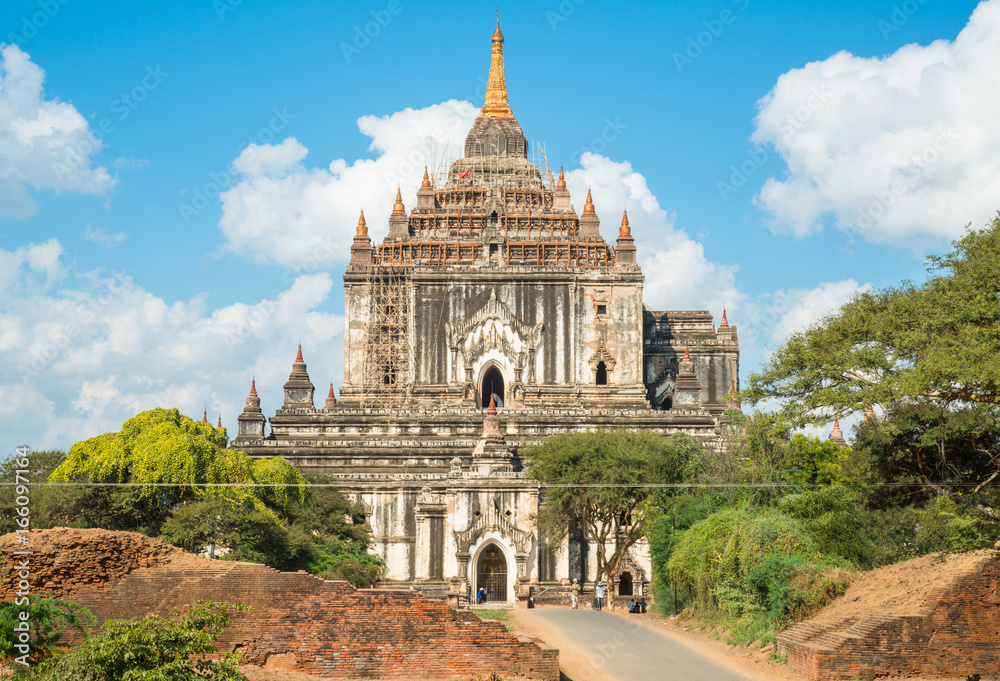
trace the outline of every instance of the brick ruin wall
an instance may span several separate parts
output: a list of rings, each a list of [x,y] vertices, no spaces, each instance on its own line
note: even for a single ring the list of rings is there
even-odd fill
[[[1000,559],[993,552],[987,552],[962,574],[941,578],[931,591],[912,614],[887,613],[832,619],[819,616],[796,625],[778,635],[778,649],[787,655],[788,666],[812,679],[821,680],[871,679],[883,676],[928,676],[1000,678]],[[879,610],[878,594],[869,599],[871,613]],[[886,587],[892,588],[894,580],[884,579]],[[927,570],[934,569],[928,560]],[[851,598],[850,590],[843,598]]]
[[[497,622],[484,622],[470,612],[452,610],[445,604],[409,591],[355,589],[345,582],[324,581],[302,572],[285,574],[262,565],[213,560],[196,556],[135,533],[60,528],[31,532],[31,588],[34,593],[48,593],[86,606],[99,618],[134,618],[153,612],[166,614],[198,599],[245,604],[253,610],[233,613],[229,626],[217,645],[220,651],[242,652],[249,662],[269,670],[299,672],[323,677],[400,678],[466,678],[492,670],[550,681],[559,680],[558,651],[531,638],[515,636]],[[0,600],[13,600],[17,585],[8,575],[14,551],[21,550],[13,534],[0,537],[0,554],[7,565],[1,569]]]

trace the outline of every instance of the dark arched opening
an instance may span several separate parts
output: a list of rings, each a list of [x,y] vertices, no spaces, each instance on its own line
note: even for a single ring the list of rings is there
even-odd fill
[[[626,571],[620,574],[619,579],[619,587],[618,594],[622,596],[633,596],[633,578],[630,572]]]
[[[476,567],[477,577],[477,596],[482,588],[484,602],[504,602],[508,601],[507,592],[507,563],[504,555],[496,545],[492,544],[486,547],[479,559]]]
[[[600,386],[607,385],[608,381],[607,370],[605,362],[602,361],[598,363],[596,370],[596,385]]]
[[[503,376],[498,367],[492,364],[486,371],[483,376],[480,393],[482,407],[487,407],[490,401],[490,396],[493,394],[497,407],[502,407],[505,399],[504,384]]]

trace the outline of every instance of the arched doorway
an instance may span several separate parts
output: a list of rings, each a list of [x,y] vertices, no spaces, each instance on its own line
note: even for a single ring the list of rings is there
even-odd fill
[[[496,407],[503,407],[505,397],[503,376],[499,368],[495,365],[490,365],[483,375],[480,392],[481,398],[481,406],[485,407],[489,405],[491,395],[495,395]]]
[[[508,598],[507,583],[507,563],[505,555],[496,544],[490,544],[481,553],[476,566],[476,593],[481,588],[485,590],[485,599],[487,603],[498,602],[507,602]]]
[[[604,361],[598,363],[596,370],[596,379],[595,383],[599,386],[604,386],[608,384],[608,378],[606,365]]]
[[[625,596],[630,596],[634,595],[633,578],[630,572],[624,571],[619,575],[618,586],[618,595]]]

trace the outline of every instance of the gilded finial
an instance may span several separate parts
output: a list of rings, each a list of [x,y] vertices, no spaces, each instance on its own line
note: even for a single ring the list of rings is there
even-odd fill
[[[396,214],[405,213],[405,207],[402,201],[401,192],[399,187],[397,187],[397,192],[396,199],[395,203],[393,207],[393,213]]]
[[[421,188],[431,188],[431,184],[429,178],[427,167],[425,167],[423,178],[421,184]]]
[[[566,183],[562,166],[561,165],[557,185],[557,189],[566,189]]]
[[[588,187],[588,192],[586,200],[584,207],[584,214],[595,214],[595,208],[592,200],[591,191]]]
[[[499,14],[496,27],[492,37],[492,53],[490,69],[484,105],[481,110],[482,115],[494,118],[513,118],[513,114],[509,105],[505,78],[503,56],[503,45],[504,39],[499,26]]]
[[[368,232],[364,215],[363,209],[360,214],[359,221],[357,227],[356,236],[363,237],[368,237]]]
[[[624,210],[621,224],[619,233],[619,237],[630,237],[630,228],[627,214],[627,210]]]

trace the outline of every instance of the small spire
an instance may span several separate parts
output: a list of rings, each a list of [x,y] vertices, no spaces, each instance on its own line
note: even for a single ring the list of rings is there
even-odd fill
[[[334,393],[334,389],[331,381],[329,391],[327,398],[331,398],[335,397]]]
[[[222,428],[221,413],[220,411],[218,418],[217,428]]]
[[[397,187],[397,191],[396,200],[393,209],[393,214],[405,214],[405,207],[402,201],[401,192],[399,187]]]
[[[867,420],[871,418],[874,418],[875,415],[874,410],[872,405],[869,405],[866,410],[865,415],[865,420]]]
[[[715,323],[713,322],[712,326],[713,334],[716,335],[717,335],[717,331]]]
[[[249,395],[253,396],[257,396],[257,393],[255,385],[255,376],[252,380],[252,383]]]
[[[368,232],[364,215],[363,210],[361,210],[356,232],[356,236],[361,237],[368,237]]]
[[[425,167],[423,178],[421,184],[421,188],[431,188],[431,184],[429,178],[427,166]]]
[[[298,363],[303,363],[304,361],[303,357],[302,352],[301,344],[299,344],[296,358],[295,362]]]
[[[689,352],[689,347],[687,343],[685,343],[685,350],[683,362],[691,362],[691,360]]]
[[[497,410],[493,393],[490,397],[490,402],[488,408],[488,415],[493,416],[497,415]]]
[[[627,210],[624,210],[621,224],[619,233],[619,237],[630,237],[630,228],[627,214]]]
[[[845,441],[842,430],[839,424],[839,420],[836,418],[829,437],[829,439],[833,441],[839,443]]]
[[[557,189],[566,189],[566,183],[562,166],[561,165],[557,185]]]
[[[203,423],[208,423],[207,418],[207,407],[206,407],[203,413]]]
[[[505,79],[503,56],[503,47],[504,39],[500,29],[498,16],[496,28],[492,37],[492,55],[484,106],[481,110],[481,114],[487,117],[498,118],[513,118],[513,114],[508,102],[508,97]]]
[[[724,308],[721,321],[719,327],[721,329],[729,326],[729,322],[728,324],[726,309]]]
[[[584,207],[584,214],[595,214],[595,208],[592,200],[591,191],[588,186],[588,191],[586,201]]]

